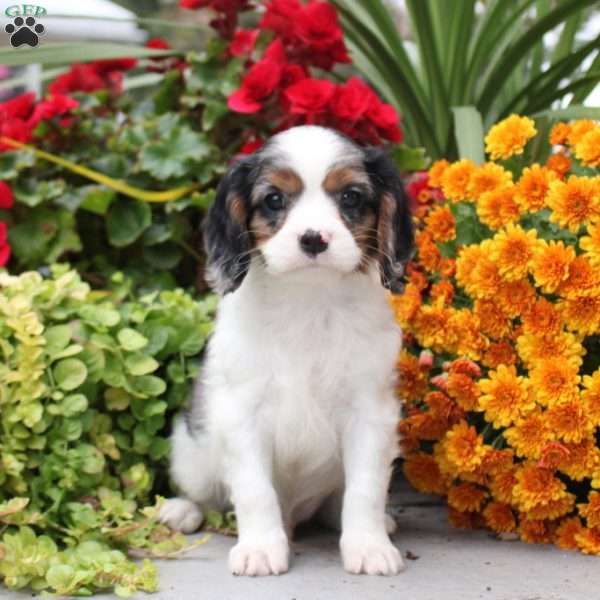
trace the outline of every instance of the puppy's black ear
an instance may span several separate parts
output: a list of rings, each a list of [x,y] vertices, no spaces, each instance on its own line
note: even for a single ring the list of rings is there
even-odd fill
[[[365,167],[378,198],[379,205],[377,227],[377,231],[379,255],[379,265],[382,284],[393,293],[401,293],[403,289],[403,279],[406,264],[412,256],[414,244],[414,236],[412,219],[407,198],[397,169],[393,161],[385,151],[379,148],[367,148],[365,152]]]
[[[251,241],[248,229],[250,198],[257,161],[255,155],[236,162],[222,179],[217,189],[216,196],[204,222],[203,231],[204,244],[207,257],[207,280],[218,293],[225,294],[236,290],[242,282],[248,270],[250,263]]]

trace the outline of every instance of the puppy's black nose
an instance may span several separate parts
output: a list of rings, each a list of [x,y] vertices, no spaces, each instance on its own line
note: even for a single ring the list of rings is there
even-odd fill
[[[299,239],[300,246],[303,251],[310,256],[314,256],[325,251],[328,247],[328,243],[323,238],[319,232],[311,229],[308,229]]]

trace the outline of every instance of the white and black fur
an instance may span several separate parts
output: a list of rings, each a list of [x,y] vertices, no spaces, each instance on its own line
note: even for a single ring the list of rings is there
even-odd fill
[[[397,453],[396,426],[400,408],[395,393],[395,367],[402,336],[391,312],[384,287],[399,291],[404,265],[412,252],[413,234],[407,202],[395,166],[381,149],[363,148],[336,132],[316,126],[300,126],[275,135],[260,151],[238,162],[222,180],[204,228],[209,274],[215,288],[223,295],[204,365],[187,413],[176,421],[172,438],[171,477],[181,496],[166,501],[161,510],[162,521],[187,533],[201,526],[204,509],[234,507],[240,536],[228,559],[231,572],[240,575],[283,574],[289,567],[289,544],[295,525],[315,515],[341,531],[340,545],[344,567],[352,573],[397,574],[402,567],[401,555],[388,538],[394,522],[384,514],[391,464]]]

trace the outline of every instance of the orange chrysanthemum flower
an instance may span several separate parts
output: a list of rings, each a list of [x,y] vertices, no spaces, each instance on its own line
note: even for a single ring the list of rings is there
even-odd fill
[[[586,166],[594,168],[600,167],[600,127],[599,125],[585,134],[575,146],[575,156]]]
[[[568,492],[565,496],[557,500],[552,500],[546,504],[536,506],[527,511],[527,518],[534,520],[547,520],[545,519],[555,520],[572,512],[575,506],[575,495]]]
[[[532,306],[535,302],[536,296],[535,290],[526,278],[520,281],[504,282],[498,290],[495,299],[502,308],[503,312],[512,318],[523,315],[530,310]]]
[[[533,543],[537,544],[544,543],[550,543],[552,540],[554,535],[555,527],[552,523],[546,520],[535,520],[528,518],[526,514],[521,514],[519,520],[519,525],[518,530],[521,540],[527,543]]]
[[[429,186],[435,188],[442,188],[442,178],[443,174],[450,164],[447,160],[443,159],[434,162],[430,168],[428,173],[429,179]]]
[[[513,114],[492,127],[485,138],[486,150],[493,160],[500,159],[507,159],[516,154],[521,154],[526,143],[537,133],[533,120],[527,117],[523,117]]]
[[[593,266],[600,267],[600,223],[596,225],[592,224],[588,226],[588,235],[581,237],[579,242],[581,249],[585,251],[585,255]]]
[[[551,406],[545,413],[547,423],[558,439],[564,442],[580,443],[583,439],[590,437],[595,428],[585,412],[584,405],[576,399]]]
[[[516,475],[516,483],[513,489],[513,496],[514,500],[522,511],[526,512],[535,507],[548,504],[549,502],[559,500],[565,497],[567,493],[565,483],[553,475],[549,469],[541,468],[532,463],[527,463],[517,468]]]
[[[546,201],[548,206],[552,209],[550,220],[571,231],[576,234],[582,226],[589,221],[593,222],[600,217],[600,187],[598,180],[587,177],[580,177],[573,175],[566,181],[553,181],[550,186]]]
[[[448,509],[448,521],[453,527],[463,529],[474,529],[480,527],[481,521],[478,513],[470,512],[462,512],[450,507]]]
[[[415,439],[429,441],[438,441],[444,437],[448,429],[448,419],[444,417],[427,412],[418,412],[405,418],[402,423],[403,427],[401,433]]]
[[[553,438],[553,433],[547,424],[544,413],[538,409],[517,420],[515,425],[505,430],[504,437],[515,451],[518,456],[536,460],[540,458],[543,450]]]
[[[540,241],[535,249],[533,257],[531,262],[531,266],[536,285],[542,288],[544,292],[551,293],[555,292],[562,282],[566,280],[569,274],[569,267],[575,256],[575,251],[571,246],[567,246],[561,241],[549,241],[551,242]]]
[[[517,348],[520,358],[528,368],[532,368],[540,361],[546,359],[552,359],[558,357],[563,358],[578,368],[582,362],[582,357],[585,353],[583,346],[575,335],[571,333],[564,332],[556,333],[546,336],[539,334],[526,334],[522,335],[517,338]]]
[[[570,125],[570,130],[567,138],[568,144],[572,146],[576,146],[583,138],[587,133],[595,129],[597,125],[593,120],[587,119],[582,119],[572,122]]]
[[[588,438],[578,443],[567,443],[563,445],[564,451],[557,455],[557,468],[563,473],[575,481],[579,481],[592,476],[600,464],[600,450],[596,445],[594,439]]]
[[[581,532],[575,535],[576,540],[579,548],[584,554],[596,555],[600,555],[600,527],[595,528],[583,528]]]
[[[431,286],[430,295],[432,302],[436,303],[440,303],[443,305],[450,305],[454,297],[454,288],[451,282],[447,280],[443,280],[436,283]]]
[[[485,254],[482,248],[478,245],[471,245],[462,248],[459,252],[456,262],[456,280],[459,286],[469,293],[472,289],[474,280],[473,278],[473,274],[477,264],[483,258]]]
[[[567,123],[561,122],[553,126],[550,133],[549,140],[552,145],[563,145],[567,143],[568,137],[571,131],[570,127]]]
[[[559,548],[567,550],[574,550],[578,549],[578,544],[576,538],[583,530],[584,528],[579,517],[572,517],[562,521],[558,527],[555,534],[555,543]]]
[[[570,171],[572,163],[569,157],[562,153],[558,153],[550,156],[546,162],[546,168],[554,172],[559,179],[563,179],[566,174]]]
[[[594,491],[589,494],[587,503],[578,504],[579,512],[586,520],[587,526],[593,528],[600,527],[600,493]]]
[[[454,310],[441,306],[423,305],[416,314],[413,323],[415,336],[419,342],[423,347],[432,349],[438,351],[446,346],[453,337],[453,333],[448,326],[449,321]]]
[[[534,409],[535,403],[527,381],[523,376],[518,376],[514,366],[500,365],[496,371],[489,371],[487,379],[479,380],[479,387],[481,394],[479,401],[479,410],[484,411],[486,420],[492,423],[495,428],[506,427],[512,424],[520,417]]]
[[[457,485],[453,485],[448,492],[448,502],[449,506],[461,512],[479,512],[487,495],[485,491],[478,487],[469,483],[462,483]]]
[[[470,179],[476,168],[475,164],[471,160],[463,159],[448,166],[443,172],[441,176],[442,190],[445,197],[452,201],[464,201],[469,200],[468,190]]]
[[[406,401],[413,401],[420,400],[426,392],[428,386],[427,377],[427,371],[421,367],[417,358],[403,349],[398,360],[397,367],[399,374],[399,384],[398,391],[402,399]]]
[[[527,334],[549,337],[560,332],[561,328],[561,315],[558,309],[551,303],[544,298],[540,298],[522,312],[522,316],[524,331]]]
[[[404,462],[403,467],[403,471],[407,479],[417,490],[421,492],[441,495],[445,493],[447,488],[447,483],[439,468],[439,467],[433,456],[424,452],[417,452],[409,455]]]
[[[389,299],[396,318],[402,327],[407,328],[410,322],[414,317],[418,311],[422,303],[421,293],[414,285],[410,283],[406,286],[403,295],[389,295]]]
[[[598,369],[591,375],[583,375],[583,385],[584,389],[581,394],[581,399],[587,415],[590,420],[596,427],[600,425],[600,369]]]
[[[522,279],[527,276],[529,265],[533,257],[534,251],[538,247],[537,233],[536,229],[526,230],[517,225],[509,224],[505,229],[497,233],[493,238],[490,247],[490,255],[492,260],[497,263],[500,274],[504,279],[511,281]]]
[[[468,194],[470,198],[478,198],[483,194],[509,185],[512,181],[512,174],[499,165],[489,162],[476,168],[471,175],[468,186]]]
[[[491,240],[484,240],[480,245],[483,252],[476,265],[472,274],[472,284],[468,290],[469,294],[477,298],[486,298],[495,297],[499,288],[503,282],[499,269],[499,265],[491,259],[490,255],[491,247]]]
[[[596,268],[594,268],[586,256],[581,255],[576,257],[569,266],[569,271],[567,279],[559,286],[558,293],[564,297],[591,296],[597,296],[600,292],[600,271]]]
[[[566,326],[569,330],[577,332],[582,335],[593,335],[600,332],[600,296],[573,296],[559,303],[559,308]]]
[[[430,211],[425,220],[426,225],[433,239],[437,242],[447,242],[455,238],[456,234],[456,223],[453,215],[450,209],[446,206],[441,206]]]
[[[488,503],[483,512],[486,525],[493,531],[497,533],[506,533],[514,531],[516,524],[515,517],[509,504],[493,501]]]
[[[484,334],[493,339],[499,339],[508,335],[511,330],[511,325],[510,321],[498,303],[491,299],[479,299],[475,301],[473,311],[474,315],[478,318],[481,330]]]
[[[427,271],[432,272],[439,270],[442,258],[441,254],[434,241],[431,235],[428,231],[418,231],[415,237],[415,241],[418,251],[419,260],[422,265]]]
[[[468,425],[464,420],[457,424],[446,434],[446,438],[444,442],[444,448],[447,459],[453,466],[461,471],[473,471],[480,465],[485,454],[482,436],[478,434],[475,428]]]
[[[524,168],[521,177],[516,184],[514,199],[522,212],[534,212],[543,209],[546,205],[547,196],[550,188],[550,184],[557,179],[555,172],[547,168],[534,163],[531,167]]]
[[[425,290],[429,286],[429,282],[426,274],[420,270],[416,268],[411,264],[409,264],[407,271],[409,283],[413,285],[420,291]]]
[[[512,503],[513,499],[513,489],[517,482],[515,468],[510,468],[493,475],[489,485],[493,497],[498,501],[506,503]]]
[[[516,185],[507,185],[482,194],[477,200],[476,209],[480,221],[492,229],[498,229],[518,219],[520,214],[520,209],[515,199]]]
[[[449,322],[449,332],[452,337],[453,343],[447,347],[453,348],[456,354],[464,356],[474,360],[479,360],[483,352],[487,348],[488,340],[481,334],[479,322],[476,316],[467,308],[462,310],[455,310]]]
[[[493,343],[491,343],[482,358],[482,363],[487,367],[491,369],[497,369],[500,364],[512,365],[516,364],[518,358],[512,345],[508,342],[504,341]]]
[[[578,385],[581,379],[578,373],[578,368],[564,358],[557,357],[553,359],[546,359],[540,360],[530,372],[530,380],[536,396],[537,401],[544,406],[551,406],[563,402],[567,402],[576,398],[578,394]]]
[[[476,407],[479,394],[479,390],[477,385],[470,376],[460,373],[450,373],[448,377],[447,386],[447,392],[451,398],[455,400],[459,407],[466,411],[471,411]]]

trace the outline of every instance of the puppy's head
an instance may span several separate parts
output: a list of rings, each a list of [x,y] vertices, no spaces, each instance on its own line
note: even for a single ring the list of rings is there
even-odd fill
[[[260,255],[265,269],[275,276],[303,269],[330,269],[345,273],[365,269],[377,262],[383,285],[394,292],[401,291],[404,266],[412,251],[413,235],[411,219],[400,179],[393,163],[381,149],[361,147],[334,131],[314,126],[303,126],[290,129],[276,135],[258,152],[236,163],[219,184],[215,201],[205,221],[204,237],[208,259],[208,274],[212,284],[221,293],[233,292],[243,281],[253,255]]]

